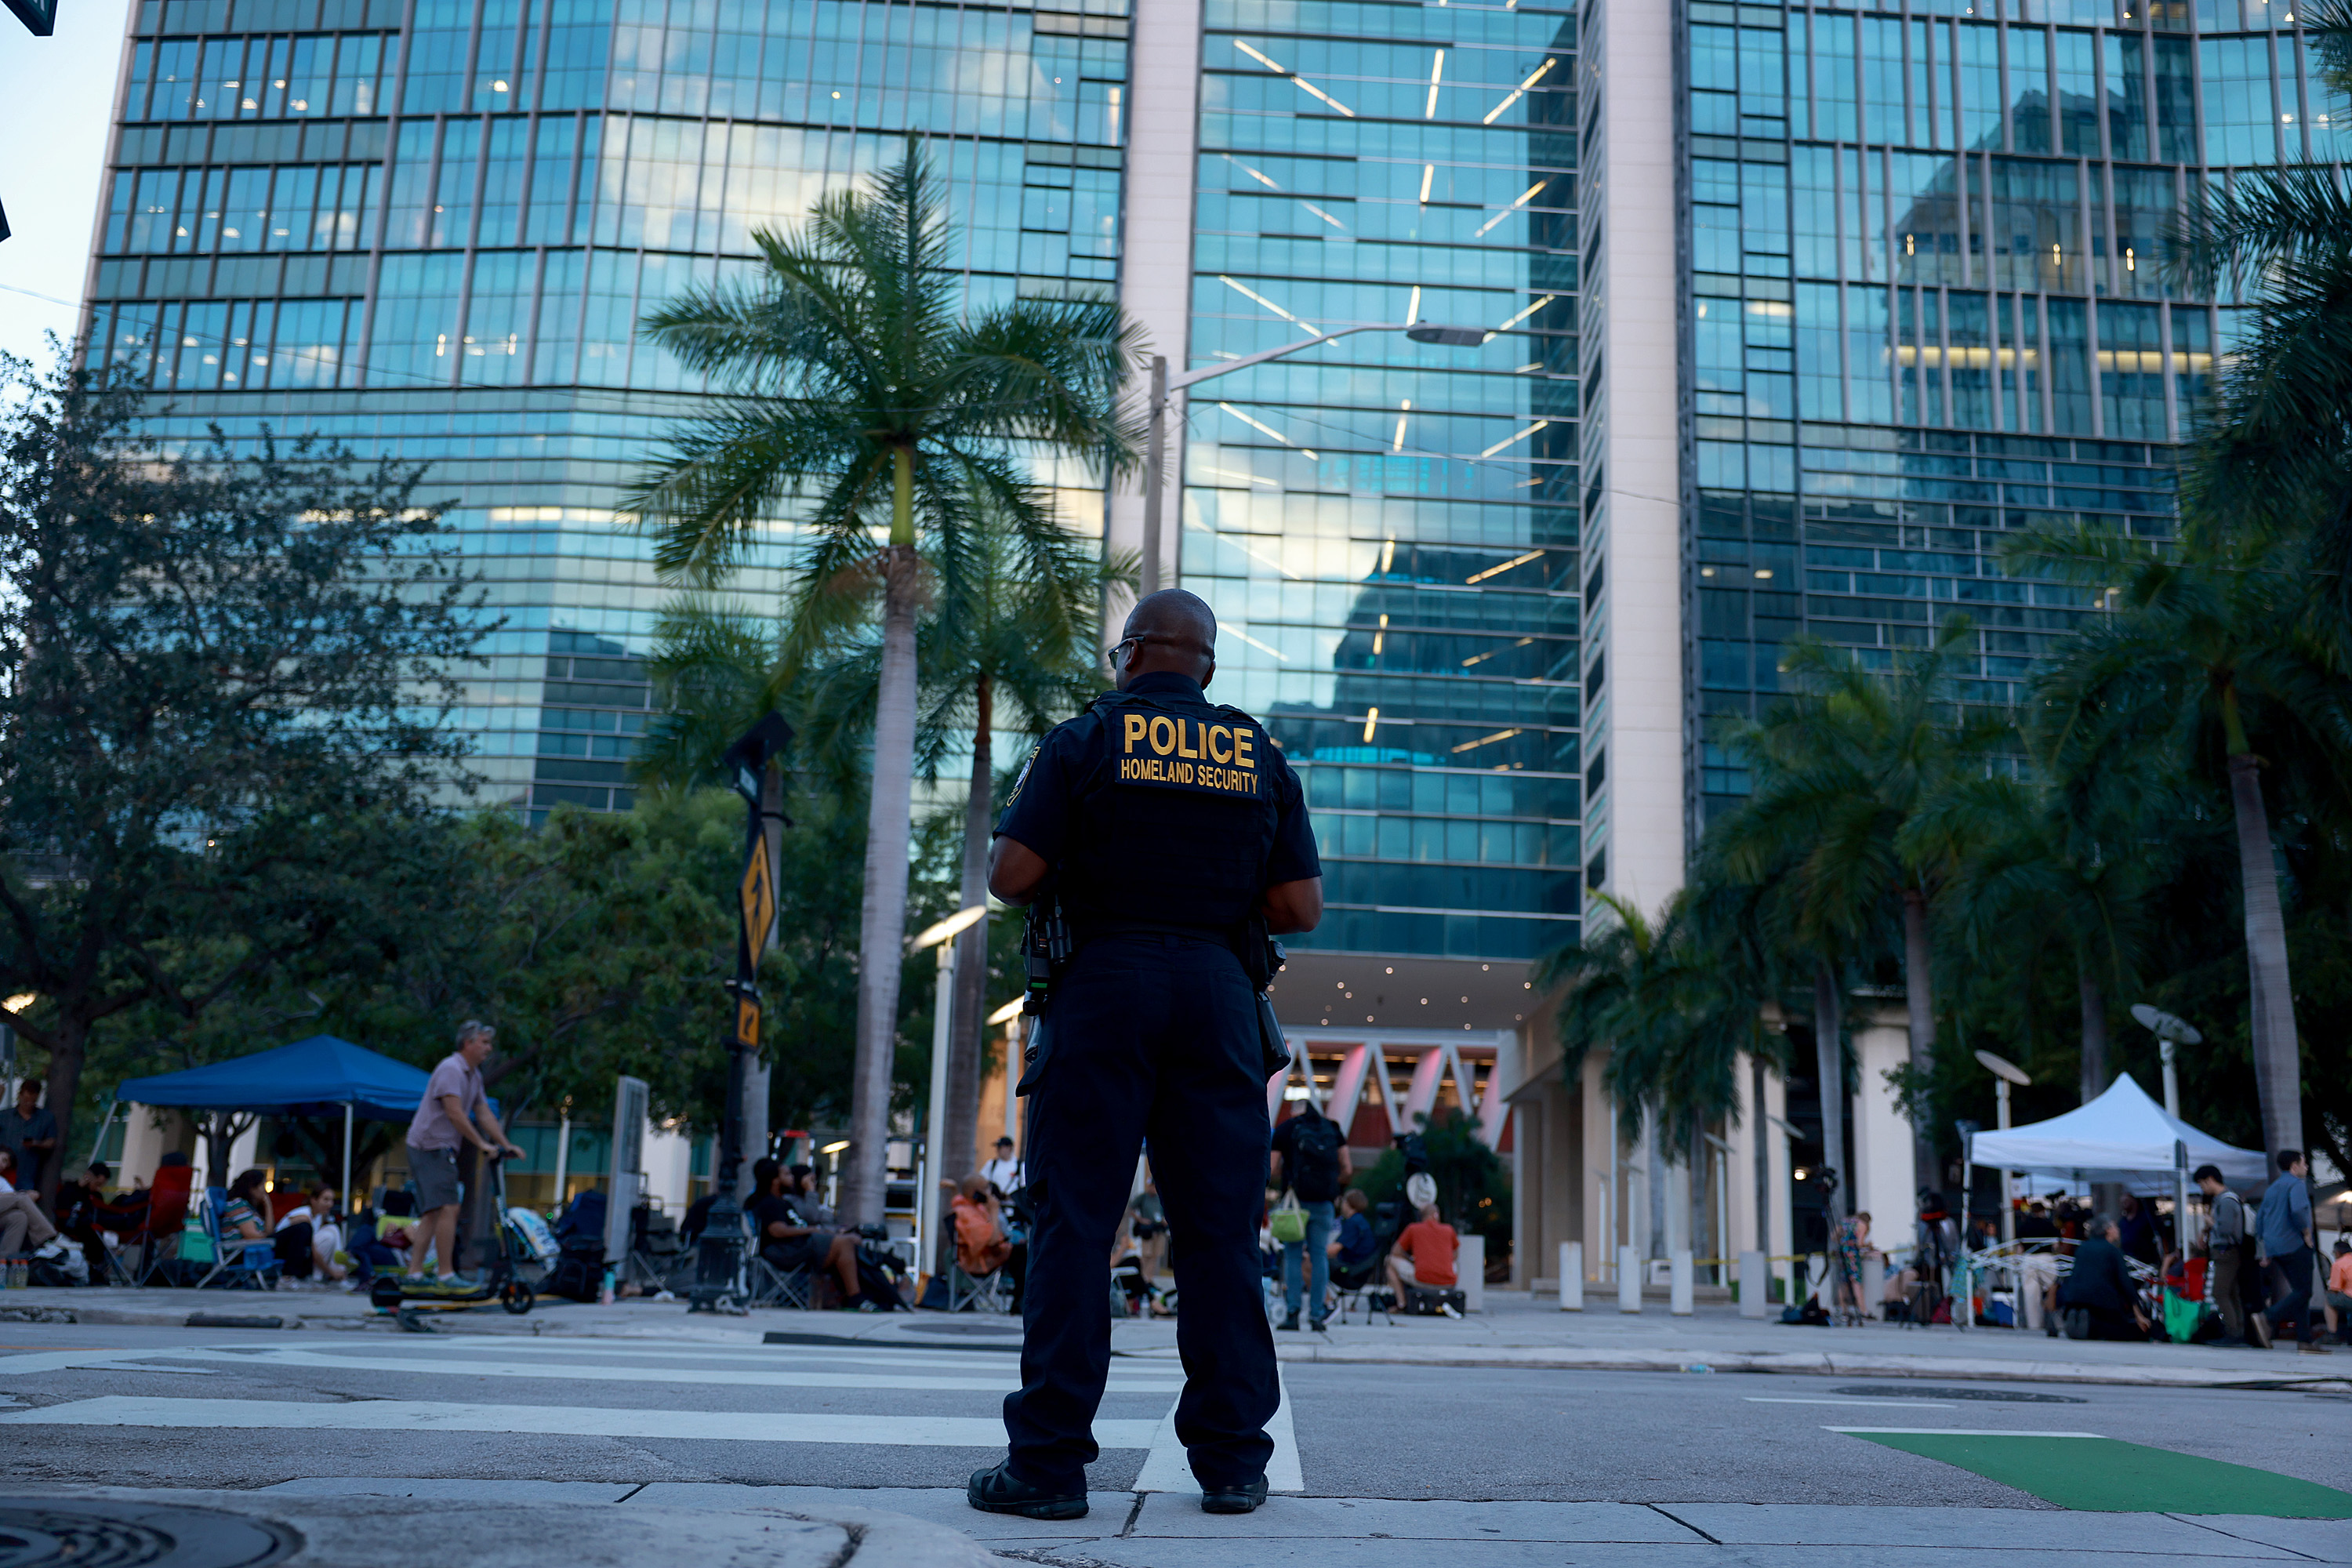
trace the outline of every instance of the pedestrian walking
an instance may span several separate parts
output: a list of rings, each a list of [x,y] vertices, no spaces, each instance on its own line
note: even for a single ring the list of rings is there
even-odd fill
[[[2218,1166],[2208,1163],[2193,1173],[2198,1187],[2209,1196],[2212,1217],[2201,1245],[2208,1257],[2207,1298],[2217,1306],[2224,1321],[2223,1344],[2248,1343],[2248,1327],[2244,1299],[2250,1242],[2243,1200],[2227,1188]]]
[[[1286,1317],[1279,1326],[1284,1331],[1297,1331],[1300,1321],[1302,1274],[1307,1275],[1307,1300],[1311,1329],[1321,1332],[1327,1321],[1330,1237],[1335,1223],[1334,1204],[1353,1170],[1343,1131],[1309,1100],[1299,1101],[1299,1112],[1276,1127],[1272,1141],[1271,1185],[1295,1195],[1307,1215],[1304,1239],[1282,1245]]]
[[[1188,1377],[1173,1419],[1209,1512],[1247,1513],[1264,1501],[1279,1386],[1255,1243],[1270,1141],[1265,1085],[1278,1063],[1260,1028],[1267,935],[1311,929],[1321,917],[1321,871],[1300,786],[1270,735],[1252,716],[1205,698],[1215,669],[1215,617],[1199,597],[1173,589],[1142,598],[1108,654],[1117,689],[1050,733],[1030,755],[997,827],[989,886],[1004,902],[1031,906],[1031,998],[1045,991],[1020,1089],[1029,1096],[1024,1206],[1032,1226],[1020,1389],[1005,1400],[1008,1460],[971,1479],[968,1500],[978,1510],[1044,1519],[1082,1518],[1087,1508],[1085,1468],[1099,1453],[1091,1428],[1108,1371],[1109,1255],[1146,1136],[1174,1246],[1180,1353]]]
[[[1000,1137],[995,1142],[995,1156],[982,1164],[979,1173],[988,1184],[1000,1200],[1016,1200],[1025,1184],[1024,1163],[1015,1156],[1015,1142],[1010,1137]]]
[[[508,1138],[488,1104],[480,1069],[494,1047],[495,1031],[486,1024],[468,1019],[457,1031],[456,1048],[434,1068],[406,1138],[409,1166],[421,1213],[415,1229],[409,1266],[411,1276],[423,1275],[428,1252],[437,1257],[437,1288],[467,1291],[477,1287],[456,1268],[457,1220],[461,1191],[458,1170],[459,1143],[470,1142],[485,1159],[523,1153]]]
[[[2281,1173],[2266,1191],[2257,1214],[2257,1237],[2265,1263],[2265,1279],[2269,1287],[2264,1313],[2273,1336],[2286,1319],[2297,1324],[2298,1351],[2308,1353],[2329,1353],[2316,1341],[2317,1314],[2313,1309],[2315,1252],[2313,1211],[2306,1180],[2308,1167],[2301,1150],[2283,1150],[2277,1157]]]

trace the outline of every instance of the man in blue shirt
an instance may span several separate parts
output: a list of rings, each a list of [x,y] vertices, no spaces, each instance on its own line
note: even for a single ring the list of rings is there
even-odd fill
[[[2263,1196],[2257,1215],[2257,1238],[2265,1261],[2272,1292],[2265,1312],[2274,1334],[2284,1320],[2292,1319],[2298,1324],[2298,1351],[2308,1353],[2329,1353],[2315,1341],[2315,1316],[2311,1306],[2314,1259],[2313,1213],[2306,1180],[2307,1164],[2301,1150],[2283,1150],[2277,1157],[2282,1174],[2273,1182]]]

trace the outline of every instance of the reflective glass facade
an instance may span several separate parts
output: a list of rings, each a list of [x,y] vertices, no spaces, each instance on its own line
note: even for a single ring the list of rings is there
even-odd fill
[[[1417,346],[1397,332],[1369,332],[1202,385],[1192,394],[1183,489],[1182,580],[1217,606],[1227,628],[1221,680],[1265,720],[1303,776],[1321,838],[1329,913],[1304,947],[1452,958],[1525,960],[1572,936],[1577,927],[1580,752],[1573,17],[1564,9],[1213,0],[1203,12],[1189,358],[1196,369],[1349,325],[1425,321],[1487,329],[1481,348]]]
[[[2004,533],[2045,521],[2080,519],[2153,540],[2174,528],[2171,456],[2205,390],[2228,312],[2168,290],[2158,263],[2163,226],[2187,191],[2240,167],[2333,154],[2346,106],[2327,100],[2288,5],[2252,0],[1915,0],[1906,7],[1691,4],[1687,7],[1688,463],[1695,820],[1745,791],[1745,781],[1703,737],[1706,715],[1751,712],[1776,689],[1776,648],[1801,630],[1883,660],[1958,609],[1979,626],[1973,697],[2013,702],[2032,656],[2090,609],[2085,591],[2007,578],[1992,559]]]
[[[454,501],[449,519],[503,617],[490,671],[469,682],[462,722],[477,733],[494,799],[626,807],[623,763],[648,696],[640,662],[661,600],[642,541],[614,526],[614,500],[663,419],[690,408],[697,384],[672,361],[635,340],[634,322],[674,291],[744,266],[753,227],[793,225],[816,198],[898,157],[908,129],[923,131],[950,187],[973,300],[1115,287],[1128,26],[1123,0],[1070,0],[1061,8],[787,0],[142,0],[133,16],[91,291],[93,342],[148,369],[172,439],[196,440],[214,421],[242,442],[268,428],[336,437],[362,453],[432,462],[425,497]],[[1081,525],[1100,528],[1101,494],[1071,474],[1060,498]],[[773,548],[738,584],[754,596],[777,584]]]

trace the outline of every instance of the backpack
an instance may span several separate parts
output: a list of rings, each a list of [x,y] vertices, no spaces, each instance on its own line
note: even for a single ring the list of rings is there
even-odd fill
[[[543,1287],[545,1293],[585,1303],[595,1303],[601,1292],[604,1261],[603,1249],[599,1247],[591,1248],[566,1247],[561,1253]]]
[[[1340,1181],[1338,1156],[1343,1135],[1334,1120],[1317,1113],[1294,1119],[1290,1139],[1293,1156],[1289,1184],[1301,1202],[1330,1202],[1339,1195]]]

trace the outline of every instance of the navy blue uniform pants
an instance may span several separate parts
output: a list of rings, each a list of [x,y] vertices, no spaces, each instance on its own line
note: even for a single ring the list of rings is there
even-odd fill
[[[1263,1475],[1273,1447],[1264,1429],[1280,1403],[1272,1337],[1263,1303],[1257,1235],[1271,1139],[1254,995],[1236,955],[1222,942],[1157,934],[1123,934],[1087,942],[1056,984],[1047,1016],[1043,1069],[1030,1097],[1027,1203],[1034,1219],[1024,1312],[1023,1387],[1004,1402],[1012,1466],[1020,1479],[1058,1492],[1084,1490],[1084,1468],[1099,1453],[1090,1430],[1108,1375],[1110,1244],[1129,1200],[1139,1152],[1146,1137],[1171,1231],[1180,1305],[1178,1344],[1186,1377],[1174,1427],[1203,1487],[1236,1485]]]

